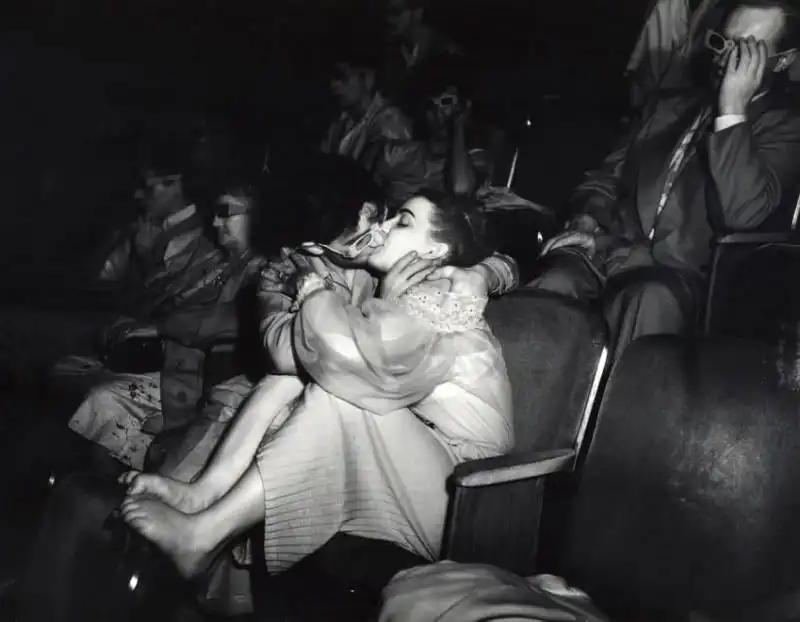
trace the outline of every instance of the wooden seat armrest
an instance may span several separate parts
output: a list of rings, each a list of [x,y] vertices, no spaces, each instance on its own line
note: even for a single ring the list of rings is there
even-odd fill
[[[452,482],[456,487],[469,488],[502,484],[540,477],[565,470],[571,467],[575,458],[575,451],[571,449],[564,449],[540,452],[513,454],[496,457],[470,461],[457,466],[452,474]]]
[[[755,244],[784,243],[790,241],[792,237],[791,233],[787,232],[783,233],[778,232],[776,233],[741,232],[737,233],[732,233],[721,236],[715,242],[720,245],[739,244]]]

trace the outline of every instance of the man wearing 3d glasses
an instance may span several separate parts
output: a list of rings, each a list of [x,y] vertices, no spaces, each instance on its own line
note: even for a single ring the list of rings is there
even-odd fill
[[[707,292],[706,275],[713,238],[721,232],[762,228],[788,228],[800,178],[800,116],[781,90],[781,78],[795,59],[798,36],[798,19],[791,5],[782,0],[748,0],[736,3],[720,3],[711,23],[716,25],[703,33],[696,52],[701,86],[690,93],[655,102],[597,171],[590,172],[571,198],[572,217],[565,230],[544,245],[544,271],[531,285],[583,299],[601,300],[618,352],[635,337],[652,334],[681,334],[693,329]]]

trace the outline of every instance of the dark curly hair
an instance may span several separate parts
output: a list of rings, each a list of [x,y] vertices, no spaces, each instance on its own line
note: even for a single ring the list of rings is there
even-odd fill
[[[448,245],[449,252],[444,262],[452,266],[466,268],[480,263],[494,252],[494,246],[485,215],[476,199],[428,190],[416,194],[431,202],[435,208],[432,212],[430,219],[433,232],[433,238],[437,241]]]

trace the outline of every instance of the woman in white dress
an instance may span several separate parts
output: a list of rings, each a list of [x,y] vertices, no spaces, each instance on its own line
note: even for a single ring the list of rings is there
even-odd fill
[[[386,240],[367,260],[368,269],[381,276],[377,291],[358,296],[313,272],[300,277],[292,347],[309,380],[305,384],[295,376],[267,376],[238,419],[219,453],[231,455],[230,445],[237,444],[236,459],[213,462],[195,484],[184,484],[158,476],[129,474],[123,479],[131,484],[121,510],[126,522],[169,554],[185,577],[203,570],[215,552],[253,525],[265,522],[265,556],[270,572],[281,572],[317,549],[339,531],[387,540],[430,560],[438,556],[447,503],[446,480],[455,465],[463,461],[502,454],[513,446],[510,388],[500,347],[482,316],[487,299],[450,291],[448,280],[417,282],[413,256],[456,267],[472,266],[489,256],[479,215],[455,199],[421,196],[409,200],[387,224]],[[254,440],[252,430],[245,432],[247,416],[260,418],[267,433]],[[221,485],[239,465],[243,474],[234,485]]]

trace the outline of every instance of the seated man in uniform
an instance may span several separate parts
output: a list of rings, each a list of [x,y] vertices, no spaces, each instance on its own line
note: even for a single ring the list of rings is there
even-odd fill
[[[109,372],[105,363],[113,362],[113,352],[130,337],[155,337],[152,318],[168,312],[186,289],[194,286],[196,265],[218,252],[213,241],[207,237],[203,219],[187,188],[188,181],[182,173],[186,166],[173,152],[166,151],[153,155],[142,173],[141,184],[135,195],[141,207],[141,214],[138,219],[116,234],[111,250],[98,276],[99,281],[115,285],[123,314],[99,333],[96,357],[74,356],[59,361],[51,372],[58,386],[77,387],[82,394],[103,380]]]
[[[247,331],[240,331],[241,293],[257,274],[262,262],[251,252],[249,242],[250,216],[255,200],[254,191],[245,183],[233,183],[217,200],[213,224],[217,232],[217,247],[200,258],[194,258],[188,271],[182,274],[183,288],[151,317],[155,332],[163,343],[164,356],[161,368],[147,373],[118,373],[92,390],[72,418],[69,425],[76,432],[102,446],[122,463],[141,469],[148,454],[150,468],[164,467],[174,477],[188,481],[201,468],[223,430],[260,375],[259,369],[251,370],[255,377],[249,379],[244,372],[258,365],[257,355],[246,356],[247,347],[236,346]],[[187,441],[186,433],[199,411],[207,415]],[[159,438],[154,447],[149,448],[156,434]],[[250,341],[257,344],[255,330]],[[252,323],[258,322],[254,313]]]

